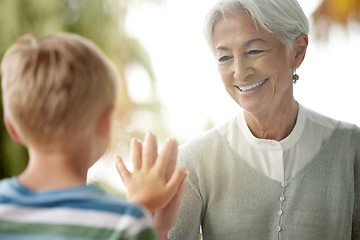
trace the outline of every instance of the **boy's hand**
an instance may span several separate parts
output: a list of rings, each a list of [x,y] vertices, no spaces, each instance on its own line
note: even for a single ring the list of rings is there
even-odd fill
[[[146,136],[143,149],[142,144],[136,139],[131,139],[131,147],[130,154],[133,164],[134,170],[132,173],[128,171],[121,158],[122,157],[117,156],[117,162],[116,167],[122,179],[127,190],[127,197],[129,201],[135,202],[144,206],[152,213],[156,210],[163,208],[168,205],[175,195],[179,190],[188,174],[184,167],[178,167],[173,173],[172,169],[177,159],[178,147],[177,142],[173,139],[168,139],[165,143],[159,155],[157,152],[157,144],[155,136],[149,132]]]

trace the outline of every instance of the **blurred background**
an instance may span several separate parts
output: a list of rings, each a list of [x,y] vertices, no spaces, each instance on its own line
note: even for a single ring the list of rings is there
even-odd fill
[[[203,19],[216,0],[54,0],[50,1],[38,0],[0,0],[0,57],[7,49],[22,33],[31,32],[39,38],[57,32],[74,32],[90,39],[100,46],[118,68],[121,88],[111,144],[108,153],[89,170],[88,182],[100,184],[112,191],[123,192],[123,187],[114,167],[113,156],[118,153],[127,159],[129,141],[132,136],[143,139],[146,132],[151,131],[157,135],[160,148],[166,137],[173,136],[181,144],[202,132],[221,123],[241,110],[227,94],[218,75],[216,63],[203,36]],[[296,72],[301,78],[295,86],[295,97],[302,105],[339,120],[352,122],[360,126],[360,94],[359,90],[360,84],[360,0],[298,0],[310,20],[311,27],[309,47],[304,63]],[[13,176],[21,172],[27,164],[27,152],[23,147],[15,144],[11,141],[1,120],[0,129],[0,179]]]

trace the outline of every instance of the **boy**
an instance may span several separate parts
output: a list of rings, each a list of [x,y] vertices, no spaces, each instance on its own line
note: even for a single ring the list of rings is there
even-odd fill
[[[14,141],[27,147],[29,154],[29,163],[25,171],[13,178],[0,181],[0,239],[155,239],[156,235],[150,215],[138,205],[125,202],[105,192],[96,186],[86,186],[86,171],[105,151],[108,144],[111,127],[111,120],[117,92],[117,78],[115,68],[100,50],[90,41],[74,34],[61,34],[50,36],[38,41],[31,34],[23,35],[6,53],[1,65],[3,108],[4,106],[4,122],[9,134]],[[178,168],[169,179],[165,176],[167,159],[176,159],[177,147],[175,140],[168,139],[158,157],[155,136],[148,134],[145,141],[143,155],[141,144],[137,140],[133,140],[132,150],[133,162],[136,156],[137,161],[140,165],[133,174],[133,178],[127,181],[127,185],[135,184],[136,190],[130,189],[130,199],[148,208],[151,212],[168,205],[182,188],[186,173],[184,168]],[[156,191],[150,191],[152,181],[157,185]],[[143,186],[136,185],[136,181],[149,181]],[[141,168],[142,159],[147,159],[143,164],[146,168]]]

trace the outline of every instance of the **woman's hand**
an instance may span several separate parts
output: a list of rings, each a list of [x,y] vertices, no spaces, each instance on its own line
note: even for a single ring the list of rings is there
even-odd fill
[[[178,206],[179,194],[182,195],[185,180],[188,174],[185,167],[179,167],[174,171],[177,159],[178,147],[176,140],[172,139],[168,139],[165,143],[161,151],[158,156],[156,139],[153,134],[149,133],[146,136],[144,143],[144,149],[141,143],[135,138],[131,140],[131,147],[130,154],[133,164],[134,170],[132,173],[127,169],[122,160],[121,157],[117,156],[117,162],[116,166],[127,190],[127,197],[129,201],[138,203],[144,206],[152,213],[159,209],[168,209],[166,210],[176,213],[168,213],[169,216],[176,215]],[[176,202],[174,207],[174,201]]]
[[[178,191],[168,205],[161,209],[155,211],[153,215],[153,219],[155,224],[156,229],[158,233],[159,240],[167,240],[167,235],[169,230],[175,225],[178,211],[185,188],[185,180],[180,186]]]

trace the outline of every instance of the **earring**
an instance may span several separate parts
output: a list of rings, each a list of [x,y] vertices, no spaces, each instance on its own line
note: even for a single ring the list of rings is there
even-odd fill
[[[293,76],[293,83],[296,84],[299,79],[299,75],[296,74],[296,69],[295,72]]]

